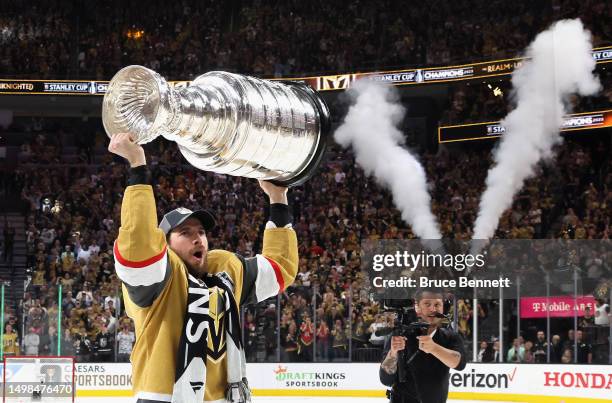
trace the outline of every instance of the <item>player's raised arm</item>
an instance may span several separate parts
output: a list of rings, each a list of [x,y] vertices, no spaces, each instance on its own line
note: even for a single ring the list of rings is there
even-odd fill
[[[277,186],[269,182],[260,181],[260,186],[270,198],[270,217],[264,232],[262,253],[255,257],[243,260],[245,267],[241,303],[253,303],[261,301],[282,292],[294,281],[298,268],[298,250],[296,234],[291,225],[287,197],[287,188]]]
[[[122,133],[113,136],[108,147],[109,151],[125,158],[130,164],[130,177],[123,197],[121,211],[121,224],[118,237],[114,245],[115,266],[118,276],[127,288],[130,299],[138,306],[143,307],[150,306],[155,298],[162,290],[168,278],[167,249],[165,234],[158,227],[155,201],[146,164],[146,158],[143,148],[134,142],[127,133]]]

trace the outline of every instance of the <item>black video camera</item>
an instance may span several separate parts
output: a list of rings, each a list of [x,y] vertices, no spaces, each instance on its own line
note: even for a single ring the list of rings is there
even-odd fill
[[[385,336],[390,334],[393,336],[402,336],[408,339],[416,338],[416,336],[425,335],[430,325],[426,322],[420,322],[414,308],[414,301],[411,299],[383,299],[383,310],[386,312],[392,312],[396,313],[393,328],[382,328],[376,331],[376,336]]]
[[[383,307],[385,312],[392,312],[396,313],[394,324],[393,328],[381,328],[376,331],[376,336],[385,336],[390,334],[392,336],[403,336],[407,339],[406,349],[399,351],[398,366],[398,382],[407,382],[407,366],[417,354],[419,350],[415,349],[417,336],[426,335],[430,324],[426,322],[419,321],[419,319],[414,308],[414,301],[411,299],[383,299]],[[408,355],[406,350],[411,350],[412,354]]]

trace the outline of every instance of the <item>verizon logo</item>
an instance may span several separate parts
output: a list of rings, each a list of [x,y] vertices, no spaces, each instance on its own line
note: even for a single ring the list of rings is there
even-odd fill
[[[469,388],[508,389],[509,383],[513,381],[517,370],[516,366],[511,373],[503,374],[484,373],[478,372],[473,367],[471,372],[453,373],[450,377],[450,381],[453,386],[459,388]]]
[[[612,373],[587,373],[557,372],[544,372],[545,376],[545,382],[544,386],[553,387],[579,388],[594,389],[612,389]]]

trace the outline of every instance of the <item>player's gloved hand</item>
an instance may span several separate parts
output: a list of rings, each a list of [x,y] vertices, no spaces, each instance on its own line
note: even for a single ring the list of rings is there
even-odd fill
[[[241,382],[230,383],[226,390],[226,401],[232,403],[251,403],[251,396],[250,392],[246,378],[243,378]]]

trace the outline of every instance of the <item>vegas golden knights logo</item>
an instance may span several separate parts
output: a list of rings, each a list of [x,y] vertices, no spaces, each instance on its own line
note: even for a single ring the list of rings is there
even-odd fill
[[[317,90],[341,90],[348,89],[351,83],[354,79],[355,74],[346,74],[342,75],[338,75],[318,77],[317,81]]]
[[[222,288],[215,287],[210,288],[209,301],[209,336],[207,342],[207,355],[209,359],[215,362],[219,361],[225,354],[226,350],[226,331],[225,327],[226,303],[225,299],[229,297]]]

